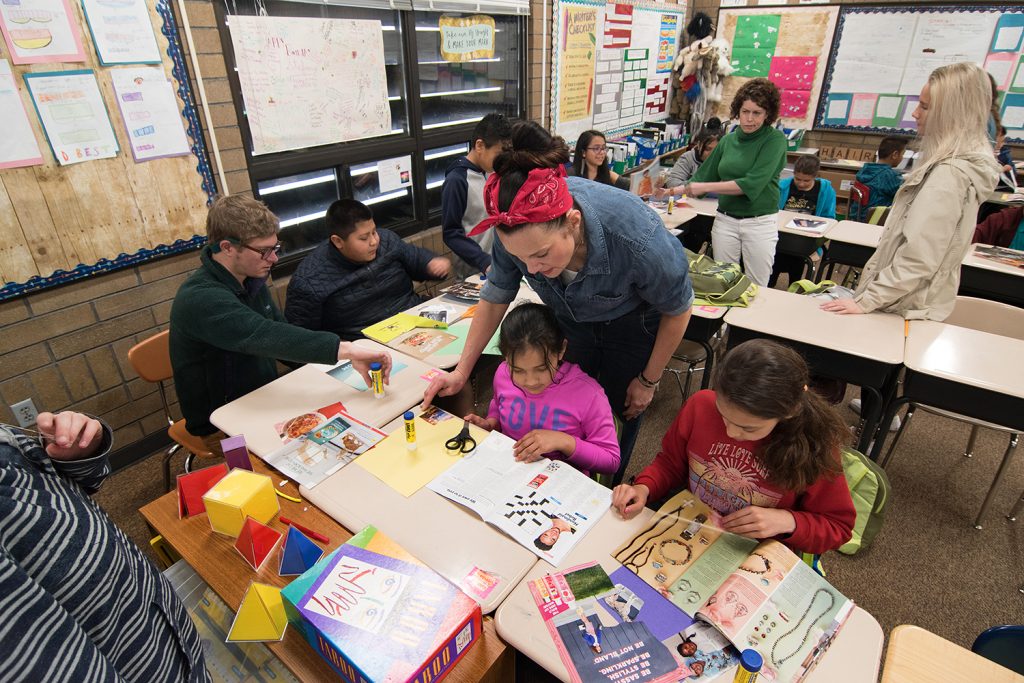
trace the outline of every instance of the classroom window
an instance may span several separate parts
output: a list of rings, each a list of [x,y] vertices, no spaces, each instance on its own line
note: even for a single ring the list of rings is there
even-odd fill
[[[449,165],[459,157],[466,154],[468,150],[468,144],[464,143],[425,150],[424,157],[426,176],[426,192],[427,208],[430,213],[440,212],[441,206],[441,193],[446,171]]]
[[[384,228],[394,228],[414,218],[413,187],[381,189],[380,184],[380,174],[378,162],[351,167],[349,171],[353,189],[353,198],[369,206],[374,215],[376,226]],[[415,173],[409,181],[414,182]]]
[[[280,239],[282,243],[282,254],[288,254],[307,247],[322,239],[325,234],[323,217],[331,203],[339,197],[337,173],[335,169],[322,169],[314,171],[257,182],[256,196],[261,200],[277,215],[281,222]]]

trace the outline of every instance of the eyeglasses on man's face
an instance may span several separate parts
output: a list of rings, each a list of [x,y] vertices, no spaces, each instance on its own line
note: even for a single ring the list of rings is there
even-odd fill
[[[272,246],[262,247],[255,247],[242,243],[239,246],[259,254],[262,259],[269,261],[272,255],[276,256],[279,254],[282,248],[282,243],[278,242]]]

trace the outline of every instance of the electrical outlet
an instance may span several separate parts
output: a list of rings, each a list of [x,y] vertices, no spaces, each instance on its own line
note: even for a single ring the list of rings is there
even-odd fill
[[[26,399],[17,403],[11,405],[10,408],[14,414],[19,426],[24,427],[28,427],[35,424],[38,416],[38,411],[32,399]]]

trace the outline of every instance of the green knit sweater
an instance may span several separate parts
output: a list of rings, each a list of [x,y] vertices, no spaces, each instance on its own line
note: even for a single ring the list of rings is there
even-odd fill
[[[780,198],[779,179],[780,172],[785,165],[787,144],[783,133],[768,125],[764,125],[753,133],[748,134],[739,129],[723,137],[709,157],[701,166],[691,182],[702,182],[735,181],[743,191],[743,195],[719,195],[719,208],[728,215],[743,218],[753,217],[777,213]]]
[[[277,378],[276,360],[299,363],[333,363],[337,361],[339,338],[335,333],[308,330],[288,324],[272,300],[264,280],[247,279],[244,286],[226,269],[212,258],[211,248],[207,245],[201,253],[201,265],[180,287],[173,303],[170,318],[170,352],[176,391],[188,431],[197,436],[204,436],[218,431],[209,421],[210,414],[219,407]]]

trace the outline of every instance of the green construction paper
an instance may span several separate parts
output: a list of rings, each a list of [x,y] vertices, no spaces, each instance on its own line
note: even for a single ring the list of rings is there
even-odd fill
[[[871,124],[875,127],[899,128],[902,118],[902,113],[905,106],[905,101],[903,96],[882,94],[879,98],[878,102],[882,102],[883,98],[895,98],[900,100],[899,104],[896,108],[896,115],[892,117],[879,116],[877,112],[878,106],[876,102],[876,110]]]
[[[455,335],[457,338],[444,347],[444,355],[462,355],[467,339],[469,330],[472,320],[462,320],[450,326],[446,331],[450,334]],[[495,332],[482,353],[489,355],[501,355],[497,345],[500,328]]]
[[[751,15],[738,17],[733,43],[734,53],[737,48],[743,49],[750,48],[768,48],[774,50],[777,43],[782,15],[772,14],[763,14],[761,15]]]
[[[732,76],[741,77],[768,77],[770,73],[770,67],[774,52],[770,49],[739,48],[732,51],[731,64],[735,70]]]

